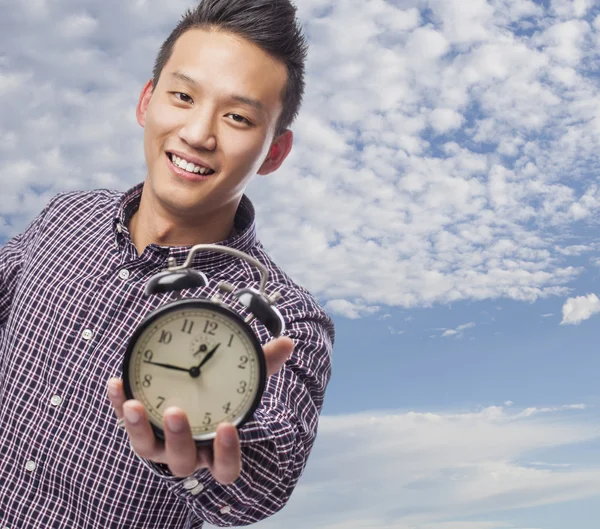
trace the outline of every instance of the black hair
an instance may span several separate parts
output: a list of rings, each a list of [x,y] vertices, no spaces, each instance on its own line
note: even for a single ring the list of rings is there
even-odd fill
[[[162,45],[156,58],[153,70],[153,87],[157,85],[161,72],[171,56],[175,43],[182,34],[191,29],[221,30],[243,38],[253,43],[275,59],[280,61],[287,67],[287,82],[282,94],[282,111],[278,121],[276,135],[280,134],[290,127],[297,115],[301,105],[304,92],[305,64],[308,46],[300,25],[296,16],[296,7],[288,0],[202,0],[196,8],[185,12],[182,19]]]

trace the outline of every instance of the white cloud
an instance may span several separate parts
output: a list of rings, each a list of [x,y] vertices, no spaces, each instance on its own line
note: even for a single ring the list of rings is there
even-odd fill
[[[555,468],[569,468],[575,466],[571,464],[557,463],[549,463],[537,461],[533,461],[535,462],[530,462],[529,465],[534,466],[542,467]]]
[[[334,313],[352,318],[373,314],[382,306],[415,307],[464,300],[507,298],[528,301],[568,294],[570,283],[584,271],[576,257],[584,252],[600,218],[600,188],[597,175],[600,147],[600,94],[593,70],[600,48],[593,45],[595,22],[588,1],[553,1],[550,9],[529,0],[404,0],[392,3],[381,0],[302,0],[298,8],[311,43],[304,108],[294,130],[297,139],[291,156],[276,174],[255,180],[247,190],[257,206],[260,237],[277,262],[324,301]],[[126,188],[145,178],[141,130],[134,119],[138,93],[150,74],[157,47],[193,0],[119,2],[22,0],[3,9],[6,45],[0,58],[0,188],[0,240],[16,234],[57,191],[98,187]],[[565,235],[583,229],[576,245]]]
[[[556,248],[556,251],[563,255],[572,256],[577,256],[591,251],[598,250],[597,245],[593,244],[587,245],[571,245],[563,248],[559,247]]]
[[[445,329],[441,337],[446,337],[453,336],[459,338],[463,336],[465,330],[475,327],[476,324],[472,322],[458,326],[456,329]]]
[[[95,31],[98,25],[97,20],[85,13],[68,16],[61,24],[61,33],[64,37],[71,38],[80,38],[87,37]]]
[[[560,324],[572,324],[577,325],[600,312],[600,300],[596,294],[589,294],[586,296],[580,296],[568,299],[563,306],[562,310],[563,318]]]
[[[557,62],[564,63],[570,66],[576,66],[581,59],[584,51],[582,48],[590,28],[587,22],[579,20],[571,20],[566,22],[562,22],[552,26],[545,31],[536,42],[542,45],[546,45],[545,51]]]
[[[594,0],[552,0],[551,5],[552,9],[556,15],[566,18],[574,16],[575,17],[581,17],[585,16],[589,9],[593,6]]]
[[[327,301],[325,308],[326,310],[333,314],[344,316],[350,319],[357,319],[363,316],[373,314],[378,311],[378,307],[370,307],[360,303],[353,303],[349,301],[341,299]]]
[[[291,529],[308,527],[358,529],[513,529],[518,526],[495,520],[498,512],[594,496],[600,493],[600,467],[589,466],[584,472],[568,461],[569,448],[599,439],[598,426],[583,423],[581,417],[571,415],[572,406],[560,406],[538,413],[524,414],[513,408],[489,407],[476,412],[444,413],[407,412],[373,413],[323,417],[316,445],[303,478],[286,507],[270,519],[257,525],[262,528],[285,527]],[[532,452],[544,454],[545,463],[530,463]],[[557,463],[550,459],[554,449],[560,449],[561,458]]]
[[[443,108],[439,108],[432,111],[430,118],[432,126],[437,133],[445,133],[451,130],[456,129],[461,127],[464,121],[464,117],[453,109]]]
[[[404,330],[400,330],[388,325],[388,329],[391,335],[401,335],[405,334],[405,332]]]

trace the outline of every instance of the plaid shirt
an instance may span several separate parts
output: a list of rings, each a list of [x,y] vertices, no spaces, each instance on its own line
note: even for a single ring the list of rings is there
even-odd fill
[[[266,290],[283,294],[278,306],[286,322],[285,334],[295,340],[295,351],[282,370],[268,379],[266,391],[253,419],[240,430],[244,465],[241,476],[230,486],[218,485],[206,469],[186,478],[174,478],[165,467],[138,458],[131,448],[125,431],[116,427],[115,415],[105,393],[108,378],[121,375],[121,365],[128,338],[147,313],[173,298],[173,293],[145,297],[142,290],[150,277],[167,266],[167,258],[173,257],[182,264],[190,248],[150,246],[138,257],[126,226],[139,205],[142,183],[124,194],[105,190],[61,194],[55,197],[25,231],[0,249],[0,527],[14,529],[37,528],[200,528],[205,520],[217,526],[246,525],[263,519],[284,507],[303,470],[316,435],[318,419],[329,375],[334,332],[332,322],[306,290],[293,283],[271,260],[256,238],[252,203],[244,196],[236,216],[237,234],[222,244],[244,251],[265,264],[271,276]],[[184,297],[212,296],[219,281],[258,288],[260,274],[248,264],[229,255],[199,251],[193,265],[204,272],[210,281],[205,288],[181,291]],[[251,324],[262,344],[270,339],[266,329],[257,320]],[[245,315],[245,309],[226,295],[224,299]]]

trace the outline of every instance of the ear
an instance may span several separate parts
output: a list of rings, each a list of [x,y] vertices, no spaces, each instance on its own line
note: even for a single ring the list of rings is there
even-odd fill
[[[263,163],[257,173],[261,175],[266,175],[275,171],[280,167],[291,151],[293,143],[293,134],[291,130],[287,130],[275,139],[272,144],[268,156]]]
[[[144,86],[141,93],[136,110],[136,115],[138,123],[143,127],[145,126],[145,117],[146,113],[153,91],[153,82],[151,78]]]

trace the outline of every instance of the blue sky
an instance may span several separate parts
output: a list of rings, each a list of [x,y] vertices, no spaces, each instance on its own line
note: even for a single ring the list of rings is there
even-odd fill
[[[600,395],[597,384],[600,256],[599,217],[600,88],[597,67],[600,51],[600,7],[592,0],[302,0],[298,10],[310,41],[306,101],[294,128],[296,142],[291,156],[276,175],[255,178],[247,190],[257,209],[259,236],[279,264],[315,294],[335,319],[337,330],[333,372],[315,449],[288,507],[258,527],[345,529],[597,529],[600,512]],[[24,0],[5,4],[0,25],[0,244],[20,231],[56,192],[103,187],[125,190],[145,177],[141,132],[134,113],[139,92],[150,74],[156,50],[191,1],[127,0]]]

